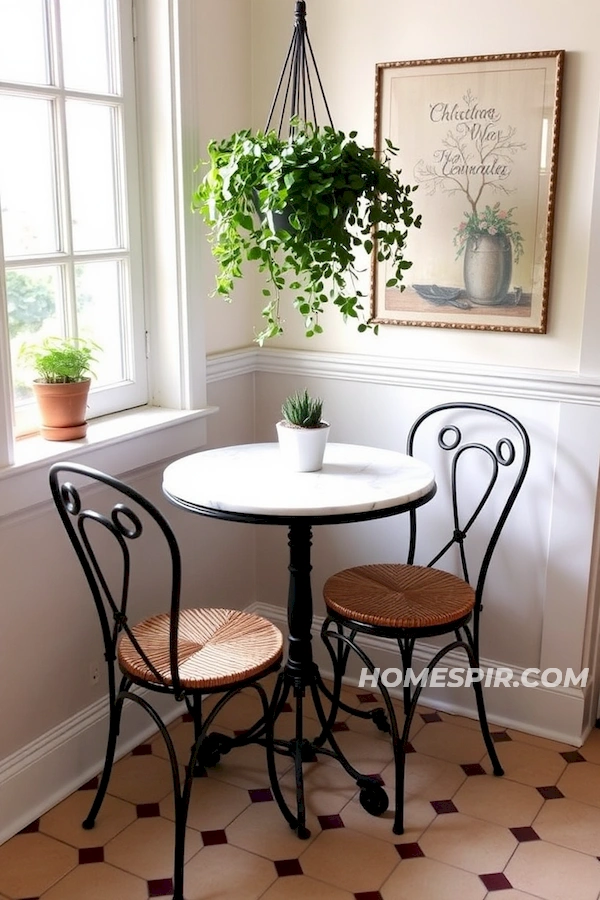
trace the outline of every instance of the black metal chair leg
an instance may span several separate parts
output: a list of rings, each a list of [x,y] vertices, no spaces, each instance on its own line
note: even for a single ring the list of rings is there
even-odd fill
[[[410,729],[416,707],[416,701],[409,709],[407,716],[406,714],[402,735],[397,737],[393,742],[394,758],[395,780],[395,812],[394,821],[392,829],[394,834],[400,835],[404,833],[404,804],[405,782],[406,754],[406,747],[408,743]]]
[[[172,900],[184,900],[183,893],[183,875],[185,840],[185,834],[190,795],[193,778],[193,768],[196,762],[198,751],[198,746],[194,745],[186,772],[186,777],[182,790],[179,769],[179,764],[172,739],[164,723],[152,705],[141,696],[126,689],[120,692],[117,698],[117,702],[123,704],[125,699],[131,700],[147,712],[157,727],[164,741],[168,754],[172,777],[175,814],[175,839],[173,884],[174,888]]]
[[[493,739],[492,739],[487,718],[483,693],[481,682],[473,681],[473,687],[475,692],[478,715],[483,738],[493,770],[493,775],[500,776],[504,775],[504,770],[499,760]],[[464,630],[466,638],[466,643],[469,649],[468,652],[470,666],[474,669],[480,668],[478,646],[468,626],[464,626]]]
[[[316,673],[316,680],[319,688],[329,701],[331,705],[329,713],[321,722],[322,732],[312,741],[315,747],[322,747],[331,731],[336,720],[339,709],[344,707],[340,698],[341,692],[342,678],[346,668],[346,664],[350,647],[342,646],[341,640],[336,654],[328,643],[325,636],[331,620],[327,618],[323,624],[321,633],[322,639],[326,644],[332,660],[334,677],[333,690],[329,691],[320,676],[317,668]],[[348,711],[352,712],[352,708],[346,707]],[[342,631],[338,625],[338,634]]]
[[[504,775],[504,770],[499,760],[493,739],[492,740],[486,713],[482,687],[480,682],[473,682],[473,687],[475,691],[480,726],[485,745],[492,765],[494,776],[500,776]]]
[[[186,828],[191,786],[194,776],[191,770],[186,777],[184,786],[183,795],[179,797],[174,797],[175,803],[175,837],[174,860],[173,889],[172,900],[184,900],[183,888],[184,878]]]
[[[412,656],[415,642],[414,639],[398,639],[397,643],[400,652],[404,677],[403,692],[403,696],[404,712],[406,717],[411,707],[411,696],[410,683],[406,677],[407,672],[411,669],[412,663]]]
[[[203,729],[201,729],[193,746],[181,794],[176,788],[177,779],[174,770],[173,775],[174,786],[175,830],[173,880],[173,893],[172,900],[184,900],[183,888],[184,884],[185,849],[186,831],[191,793],[193,782],[198,773],[198,767],[202,765],[201,760],[202,740],[206,735]]]
[[[86,818],[82,823],[82,827],[87,830],[91,830],[95,826],[95,821],[104,800],[112,771],[117,742],[120,730],[120,723],[123,706],[123,699],[116,699],[111,704],[109,716],[109,732],[103,770],[94,800]],[[118,692],[126,691],[130,684],[129,679],[123,678]]]
[[[364,710],[351,706],[343,701],[340,696],[343,677],[345,673],[350,650],[357,632],[351,630],[348,635],[341,626],[328,616],[322,625],[321,636],[330,654],[334,676],[334,686],[331,692],[320,678],[319,681],[320,689],[332,705],[329,715],[327,726],[313,742],[316,746],[321,746],[325,743],[326,735],[330,730],[340,709],[352,715],[365,720],[372,720],[375,726],[383,733],[390,733],[390,727],[385,710],[381,707],[369,710]],[[328,634],[334,635],[327,630],[334,623],[340,638],[337,654],[333,649],[327,638]]]

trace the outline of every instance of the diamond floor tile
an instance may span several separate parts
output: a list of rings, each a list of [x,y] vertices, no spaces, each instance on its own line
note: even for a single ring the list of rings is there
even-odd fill
[[[95,795],[93,791],[77,791],[40,818],[39,831],[77,848],[103,845],[137,819],[136,806],[112,796],[107,796],[96,819],[94,827],[88,830],[82,828],[81,823],[86,818]]]
[[[104,858],[107,863],[146,880],[158,880],[171,877],[173,869],[174,837],[173,823],[161,817],[156,817],[137,820],[109,842],[104,849]],[[187,861],[202,848],[203,842],[200,833],[188,827],[186,835],[185,854]]]
[[[565,797],[589,804],[600,808],[600,765],[586,762],[568,765],[556,785]]]
[[[186,900],[234,900],[259,900],[268,888],[277,878],[275,867],[271,861],[229,844],[204,847],[186,866],[184,887]]]
[[[314,878],[344,890],[356,892],[378,889],[396,866],[399,858],[393,846],[383,841],[346,828],[323,831],[300,857],[303,873]]]
[[[567,767],[567,762],[559,752],[512,740],[501,744],[497,748],[499,758],[505,773],[505,777],[513,781],[532,786],[556,784]],[[490,762],[486,757],[483,764],[486,771],[492,773],[492,768]]]
[[[43,834],[34,833],[18,835],[0,847],[0,890],[16,900],[23,898],[36,898],[78,866],[78,854],[75,849]]]
[[[425,856],[479,874],[502,871],[511,857],[517,845],[516,838],[508,830],[498,825],[458,813],[438,816],[419,840],[419,844]]]
[[[600,858],[600,809],[575,801],[565,798],[553,803],[545,803],[534,822],[535,831],[543,840]]]
[[[306,876],[302,875],[278,879],[264,894],[261,900],[307,900],[308,897],[312,900],[354,900],[356,894],[336,888],[331,885],[321,882]]]
[[[482,900],[487,894],[487,890],[478,876],[433,859],[423,858],[403,860],[381,887],[380,892],[383,900],[439,900],[447,898],[451,900]]]
[[[441,721],[426,724],[424,728],[420,730],[411,742],[415,750],[419,753],[459,764],[476,763],[487,757],[485,746],[480,731],[467,728],[448,722]]]
[[[520,844],[506,868],[505,873],[513,887],[547,900],[597,900],[600,889],[600,861],[589,856],[545,842],[539,841]]]
[[[453,801],[460,812],[508,827],[530,825],[539,811],[544,801],[542,797],[535,788],[511,781],[507,776],[501,777],[490,775],[480,777],[468,778],[453,797]]]
[[[193,784],[188,815],[188,826],[199,831],[204,831],[224,829],[242,812],[252,803],[248,790],[211,778],[200,778],[195,780]],[[160,807],[161,814],[172,821],[175,817],[173,799],[171,795],[161,802]]]
[[[284,820],[275,801],[265,803],[254,803],[238,816],[226,830],[229,842],[241,848],[273,860],[298,857],[305,852],[308,845],[320,831],[318,820],[310,813],[307,818],[307,825],[312,835],[306,840],[300,840]]]
[[[148,894],[148,886],[146,881],[104,863],[91,864],[78,866],[57,884],[41,896],[46,900],[103,900],[147,900]]]

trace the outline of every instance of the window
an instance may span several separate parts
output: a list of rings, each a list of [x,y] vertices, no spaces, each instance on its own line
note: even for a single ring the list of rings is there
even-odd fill
[[[145,404],[147,398],[140,220],[137,185],[137,149],[131,0],[0,0],[0,223],[3,252],[0,264],[5,281],[14,414],[16,435],[29,431],[33,410],[30,382],[33,375],[18,358],[21,345],[51,335],[82,336],[99,343],[89,417]]]
[[[206,111],[202,89],[214,65],[203,4],[190,0],[151,3],[146,0],[0,0],[0,103],[27,103],[28,119],[11,120],[15,141],[21,141],[22,155],[12,152],[8,123],[0,119],[0,519],[48,500],[47,468],[51,459],[67,455],[117,475],[145,466],[161,465],[164,458],[198,449],[206,440],[206,418],[216,410],[206,405],[206,367],[203,312],[199,300],[212,286],[213,274],[200,266],[196,244],[198,221],[189,208],[195,165],[208,138],[202,136]],[[24,396],[14,403],[19,340],[36,340],[45,330],[60,328],[66,333],[92,334],[103,345],[87,415],[92,420],[85,441],[65,444],[45,441],[38,435],[15,441],[15,435],[28,433],[22,422],[28,405]],[[3,189],[20,202],[25,194],[35,196],[18,230]],[[2,158],[9,152],[16,167],[6,178]],[[198,55],[198,35],[206,36],[206,53]],[[24,279],[35,275],[42,289]],[[10,279],[10,314],[5,289]],[[12,190],[19,177],[23,191]],[[199,73],[199,59],[207,61]]]

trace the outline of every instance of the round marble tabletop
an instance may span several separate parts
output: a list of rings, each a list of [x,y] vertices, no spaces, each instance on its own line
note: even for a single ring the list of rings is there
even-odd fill
[[[435,480],[433,470],[425,463],[399,452],[353,444],[327,443],[322,470],[310,473],[298,473],[289,470],[282,461],[277,443],[256,443],[207,450],[186,456],[170,464],[163,473],[163,491],[174,503],[199,512],[229,518],[228,514],[287,519],[291,517],[306,517],[311,520],[344,517],[370,518],[388,514],[405,506],[419,505],[435,493]]]

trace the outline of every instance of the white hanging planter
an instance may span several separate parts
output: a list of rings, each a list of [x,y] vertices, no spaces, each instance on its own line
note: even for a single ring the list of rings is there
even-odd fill
[[[290,470],[298,472],[310,472],[317,471],[322,468],[324,453],[330,430],[330,425],[324,421],[319,427],[305,428],[293,425],[281,420],[276,425],[281,455],[285,464]]]

